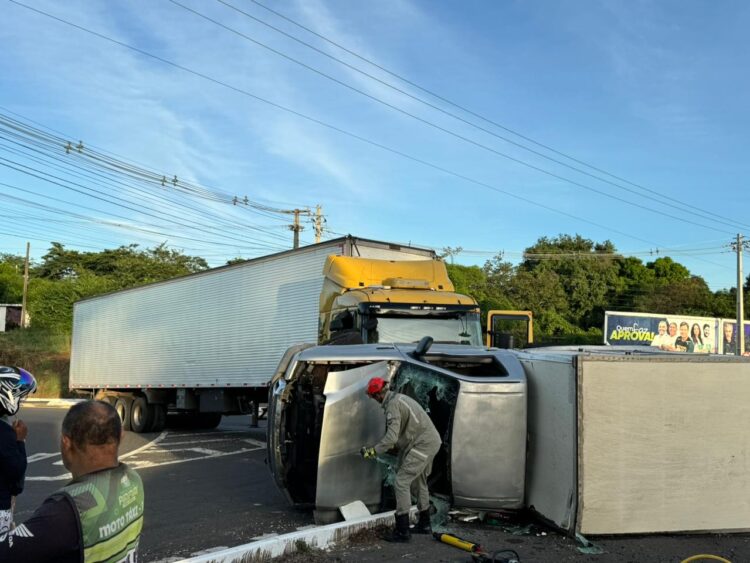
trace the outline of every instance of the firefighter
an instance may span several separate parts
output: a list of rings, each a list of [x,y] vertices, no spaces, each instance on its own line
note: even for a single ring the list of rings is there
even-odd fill
[[[406,542],[410,541],[409,514],[411,503],[411,492],[415,492],[419,514],[419,520],[414,533],[431,533],[429,494],[427,483],[427,478],[430,473],[433,459],[441,447],[441,437],[423,408],[412,398],[402,394],[390,391],[384,379],[375,377],[368,382],[367,393],[370,397],[380,403],[385,413],[386,423],[385,435],[375,446],[361,448],[361,454],[366,459],[371,459],[397,447],[399,454],[399,461],[394,486],[397,506],[395,529],[384,538],[389,541]]]

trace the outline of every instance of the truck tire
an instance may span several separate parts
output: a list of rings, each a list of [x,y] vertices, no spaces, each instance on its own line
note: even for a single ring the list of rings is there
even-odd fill
[[[132,398],[123,396],[117,398],[114,404],[114,407],[120,418],[123,430],[127,431],[131,430],[131,414]]]
[[[165,428],[167,420],[167,411],[165,405],[161,404],[150,403],[149,408],[153,409],[152,425],[151,430],[153,432],[161,432]]]
[[[131,407],[131,430],[137,433],[142,433],[150,431],[153,424],[153,416],[154,412],[153,408],[149,408],[148,400],[143,396],[137,396],[133,401]]]

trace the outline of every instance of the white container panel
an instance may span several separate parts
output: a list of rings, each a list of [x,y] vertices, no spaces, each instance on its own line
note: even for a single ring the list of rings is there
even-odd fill
[[[317,341],[318,299],[323,280],[322,271],[327,255],[343,253],[341,245],[331,245],[257,261],[87,300],[76,304],[70,374],[71,388],[203,386],[226,387],[266,385],[285,349],[296,343]]]

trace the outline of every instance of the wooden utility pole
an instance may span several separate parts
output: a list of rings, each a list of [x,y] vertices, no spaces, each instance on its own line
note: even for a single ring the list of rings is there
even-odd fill
[[[736,304],[737,308],[736,312],[737,316],[736,333],[736,354],[740,356],[744,354],[744,312],[743,269],[742,258],[744,247],[743,236],[738,233],[736,242],[737,260],[737,299]]]
[[[26,328],[27,302],[28,285],[29,277],[29,266],[30,244],[28,241],[26,247],[26,252],[24,268],[23,287],[22,303],[21,320],[21,328]]]

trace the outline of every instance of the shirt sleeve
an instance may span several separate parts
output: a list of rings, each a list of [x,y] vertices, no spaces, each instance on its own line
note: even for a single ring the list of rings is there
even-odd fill
[[[386,407],[386,433],[379,443],[374,446],[375,451],[379,455],[384,453],[394,448],[398,440],[401,423],[401,416],[400,411],[395,401],[391,401]]]
[[[27,459],[25,446],[24,442],[13,440],[11,443],[3,445],[0,449],[0,467],[8,482],[13,483],[18,483],[23,480],[27,466]]]
[[[81,539],[76,511],[67,497],[50,497],[37,509],[30,519],[19,525],[4,537],[0,538],[0,560],[4,563],[16,563],[64,561],[76,561],[80,559],[80,547]]]

